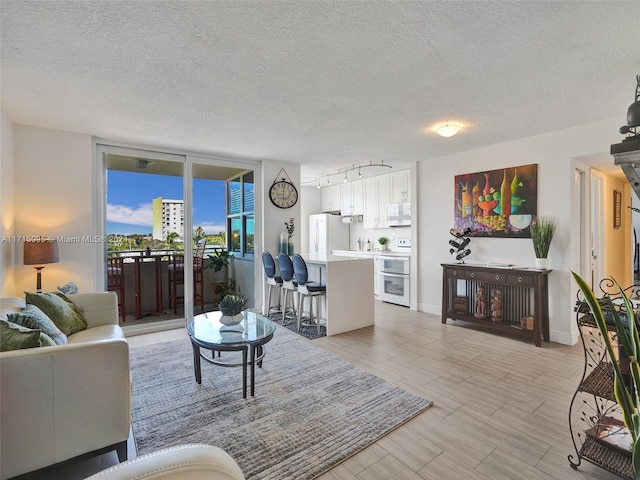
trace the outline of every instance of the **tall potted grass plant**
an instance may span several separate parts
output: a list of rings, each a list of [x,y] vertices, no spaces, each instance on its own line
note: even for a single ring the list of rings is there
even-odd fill
[[[548,261],[547,259],[551,243],[557,227],[557,217],[540,216],[531,224],[530,228],[533,245],[536,258],[536,268],[546,269],[548,266]]]

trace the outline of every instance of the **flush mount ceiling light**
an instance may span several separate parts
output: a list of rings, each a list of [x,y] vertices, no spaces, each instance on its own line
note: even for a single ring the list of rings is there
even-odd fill
[[[440,136],[445,137],[449,137],[453,136],[459,132],[462,127],[456,123],[447,123],[439,125],[434,129]]]

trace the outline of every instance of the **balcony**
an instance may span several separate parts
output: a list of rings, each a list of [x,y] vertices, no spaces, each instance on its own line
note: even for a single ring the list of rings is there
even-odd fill
[[[172,255],[183,254],[183,250],[152,250],[148,252],[141,250],[125,250],[127,251],[107,252],[109,258],[116,256],[123,258],[124,280],[125,319],[120,319],[120,326],[129,326],[145,323],[184,318],[184,310],[183,305],[178,305],[177,315],[170,304],[169,289],[169,266]],[[205,311],[216,310],[219,299],[220,288],[218,275],[214,273],[212,269],[204,269],[204,293]],[[208,254],[214,252],[215,246],[208,246],[205,251],[204,259],[206,264]],[[178,295],[183,295],[183,285],[178,285]],[[194,312],[199,314],[200,308],[199,302],[194,307]]]

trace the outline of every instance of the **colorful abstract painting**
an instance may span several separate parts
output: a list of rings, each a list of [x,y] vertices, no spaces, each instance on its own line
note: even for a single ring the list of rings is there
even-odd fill
[[[471,230],[470,236],[484,236],[518,238],[530,238],[529,224],[537,218],[537,164],[531,164],[514,167],[455,176],[454,226],[458,231]]]

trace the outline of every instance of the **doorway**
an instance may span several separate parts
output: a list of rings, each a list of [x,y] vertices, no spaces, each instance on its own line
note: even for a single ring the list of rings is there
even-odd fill
[[[606,254],[604,234],[604,205],[605,201],[604,196],[604,192],[605,176],[600,172],[591,168],[590,214],[591,226],[591,280],[592,288],[595,288],[598,282],[605,277]]]

